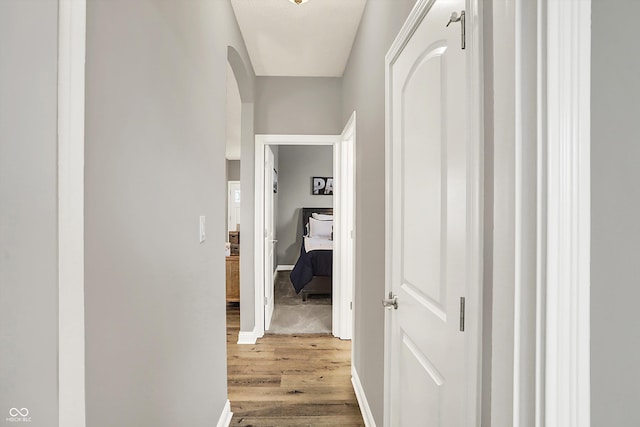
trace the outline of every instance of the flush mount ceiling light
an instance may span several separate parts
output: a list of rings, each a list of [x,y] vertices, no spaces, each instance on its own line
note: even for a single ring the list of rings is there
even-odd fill
[[[292,3],[299,5],[307,2],[309,0],[288,0]]]

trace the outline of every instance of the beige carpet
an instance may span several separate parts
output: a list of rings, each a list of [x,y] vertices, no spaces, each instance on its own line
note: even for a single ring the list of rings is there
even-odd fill
[[[301,296],[296,294],[289,278],[290,272],[284,271],[277,274],[275,282],[275,288],[274,311],[270,327],[267,333],[274,334],[308,334],[331,333],[332,309],[330,296],[309,296],[307,302],[302,302]]]

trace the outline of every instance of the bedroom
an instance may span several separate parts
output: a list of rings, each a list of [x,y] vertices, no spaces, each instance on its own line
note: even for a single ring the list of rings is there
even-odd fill
[[[316,191],[313,182],[315,177],[333,177],[333,150],[331,146],[309,146],[293,145],[274,147],[277,154],[277,194],[274,186],[274,218],[276,238],[275,249],[275,307],[269,333],[301,333],[308,332],[331,333],[331,296],[333,217],[322,217],[323,221],[307,218],[312,214],[333,214],[333,191]],[[308,240],[313,234],[311,226],[324,226],[324,230],[319,230],[320,239]],[[309,245],[313,241],[320,246],[315,249]],[[308,266],[303,262],[308,262],[309,268],[305,272],[303,267]],[[311,211],[306,210],[311,207],[316,208]]]

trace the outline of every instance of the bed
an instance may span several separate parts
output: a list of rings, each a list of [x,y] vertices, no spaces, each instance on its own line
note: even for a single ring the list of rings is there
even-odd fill
[[[333,251],[332,226],[333,208],[302,208],[301,233],[303,237],[301,246],[300,255],[290,275],[291,281],[297,293],[302,295],[302,300],[306,302],[309,295],[331,295],[332,291]]]

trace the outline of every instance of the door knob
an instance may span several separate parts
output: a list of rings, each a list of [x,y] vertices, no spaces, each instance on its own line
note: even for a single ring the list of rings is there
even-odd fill
[[[389,309],[393,308],[397,310],[398,308],[398,303],[397,296],[393,295],[393,292],[389,292],[389,297],[388,299],[384,299],[382,300],[382,304],[384,308]]]

